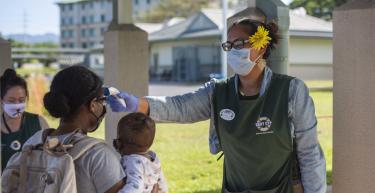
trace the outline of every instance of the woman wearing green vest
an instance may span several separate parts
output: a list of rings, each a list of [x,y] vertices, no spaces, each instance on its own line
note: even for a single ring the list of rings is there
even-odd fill
[[[169,97],[147,97],[139,98],[123,91],[117,96],[125,100],[126,106],[121,105],[115,97],[109,97],[108,101],[113,111],[118,112],[131,112],[138,111],[148,114],[155,120],[185,123],[195,122],[210,119],[211,121],[209,135],[210,153],[215,154],[223,151],[224,157],[222,193],[290,193],[294,192],[315,193],[326,193],[326,180],[325,159],[317,139],[316,119],[314,105],[307,88],[303,81],[286,75],[276,74],[267,66],[266,61],[278,41],[278,26],[273,23],[267,24],[246,18],[235,22],[228,30],[228,41],[222,44],[222,48],[228,52],[228,63],[236,74],[224,80],[212,80],[196,91],[182,95]]]
[[[39,130],[43,129],[48,128],[48,125],[44,118],[36,114],[25,112],[26,102],[28,97],[27,84],[25,80],[21,77],[17,75],[13,69],[7,69],[1,77],[0,79],[1,85],[1,107],[2,111],[0,124],[1,126],[1,167],[3,171],[10,157],[15,153],[21,150],[23,145],[26,140]]]

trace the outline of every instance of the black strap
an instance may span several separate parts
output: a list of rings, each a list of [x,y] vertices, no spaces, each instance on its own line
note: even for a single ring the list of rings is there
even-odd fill
[[[214,89],[213,91],[212,98],[213,102],[212,100],[214,115],[214,125],[217,136],[219,143],[219,144],[222,149],[222,146],[220,136],[218,125],[218,115],[217,108],[215,104],[216,104],[216,90],[218,85],[219,87],[219,84],[215,83]],[[224,154],[223,150],[221,154],[217,159],[218,162],[223,156]]]
[[[3,112],[2,116],[4,124],[9,134],[11,134],[12,133],[9,126],[6,121],[5,118],[5,116]]]
[[[224,156],[224,152],[222,151],[221,155],[217,158],[217,162],[218,161]]]
[[[3,121],[6,128],[9,134],[13,133],[10,129],[10,128],[6,121],[4,113],[3,112],[2,117]],[[24,114],[23,114],[21,119],[21,123],[19,129],[23,128],[22,127],[22,126],[24,119]]]

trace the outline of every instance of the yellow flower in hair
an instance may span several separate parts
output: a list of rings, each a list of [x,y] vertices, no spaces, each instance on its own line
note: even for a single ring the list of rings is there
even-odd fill
[[[269,37],[269,31],[262,26],[258,26],[257,30],[255,34],[249,37],[249,40],[252,45],[252,49],[253,48],[258,50],[263,48],[269,44],[269,43],[272,39],[273,38]]]

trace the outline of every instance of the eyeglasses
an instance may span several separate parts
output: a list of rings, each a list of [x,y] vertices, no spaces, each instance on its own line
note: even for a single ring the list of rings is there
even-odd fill
[[[225,51],[229,51],[233,48],[239,50],[239,49],[243,49],[245,46],[247,44],[251,41],[247,40],[236,40],[233,42],[227,41],[223,43],[222,42],[222,46],[221,44],[223,50]]]
[[[105,96],[101,97],[100,97],[96,99],[96,101],[101,102],[105,107],[107,105],[107,101],[106,103],[107,97]]]

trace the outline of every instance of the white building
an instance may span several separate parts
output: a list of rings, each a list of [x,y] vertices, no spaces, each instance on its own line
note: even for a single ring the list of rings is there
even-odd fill
[[[221,62],[220,58],[222,21],[222,11],[219,9],[204,9],[183,21],[160,30],[149,35],[150,47],[150,66],[152,78],[159,79],[181,81],[198,81],[208,79],[209,73],[219,73]],[[291,11],[290,16],[290,27],[289,74],[307,80],[317,79],[322,80],[332,80],[332,23],[313,17],[307,15],[298,11]],[[232,15],[234,11],[229,11],[228,16]]]
[[[103,35],[112,19],[112,0],[62,0],[57,3],[60,9],[60,46],[64,48],[91,48],[101,44],[103,44]],[[133,0],[133,17],[136,18],[141,16],[146,13],[152,8],[160,3],[160,0]]]

